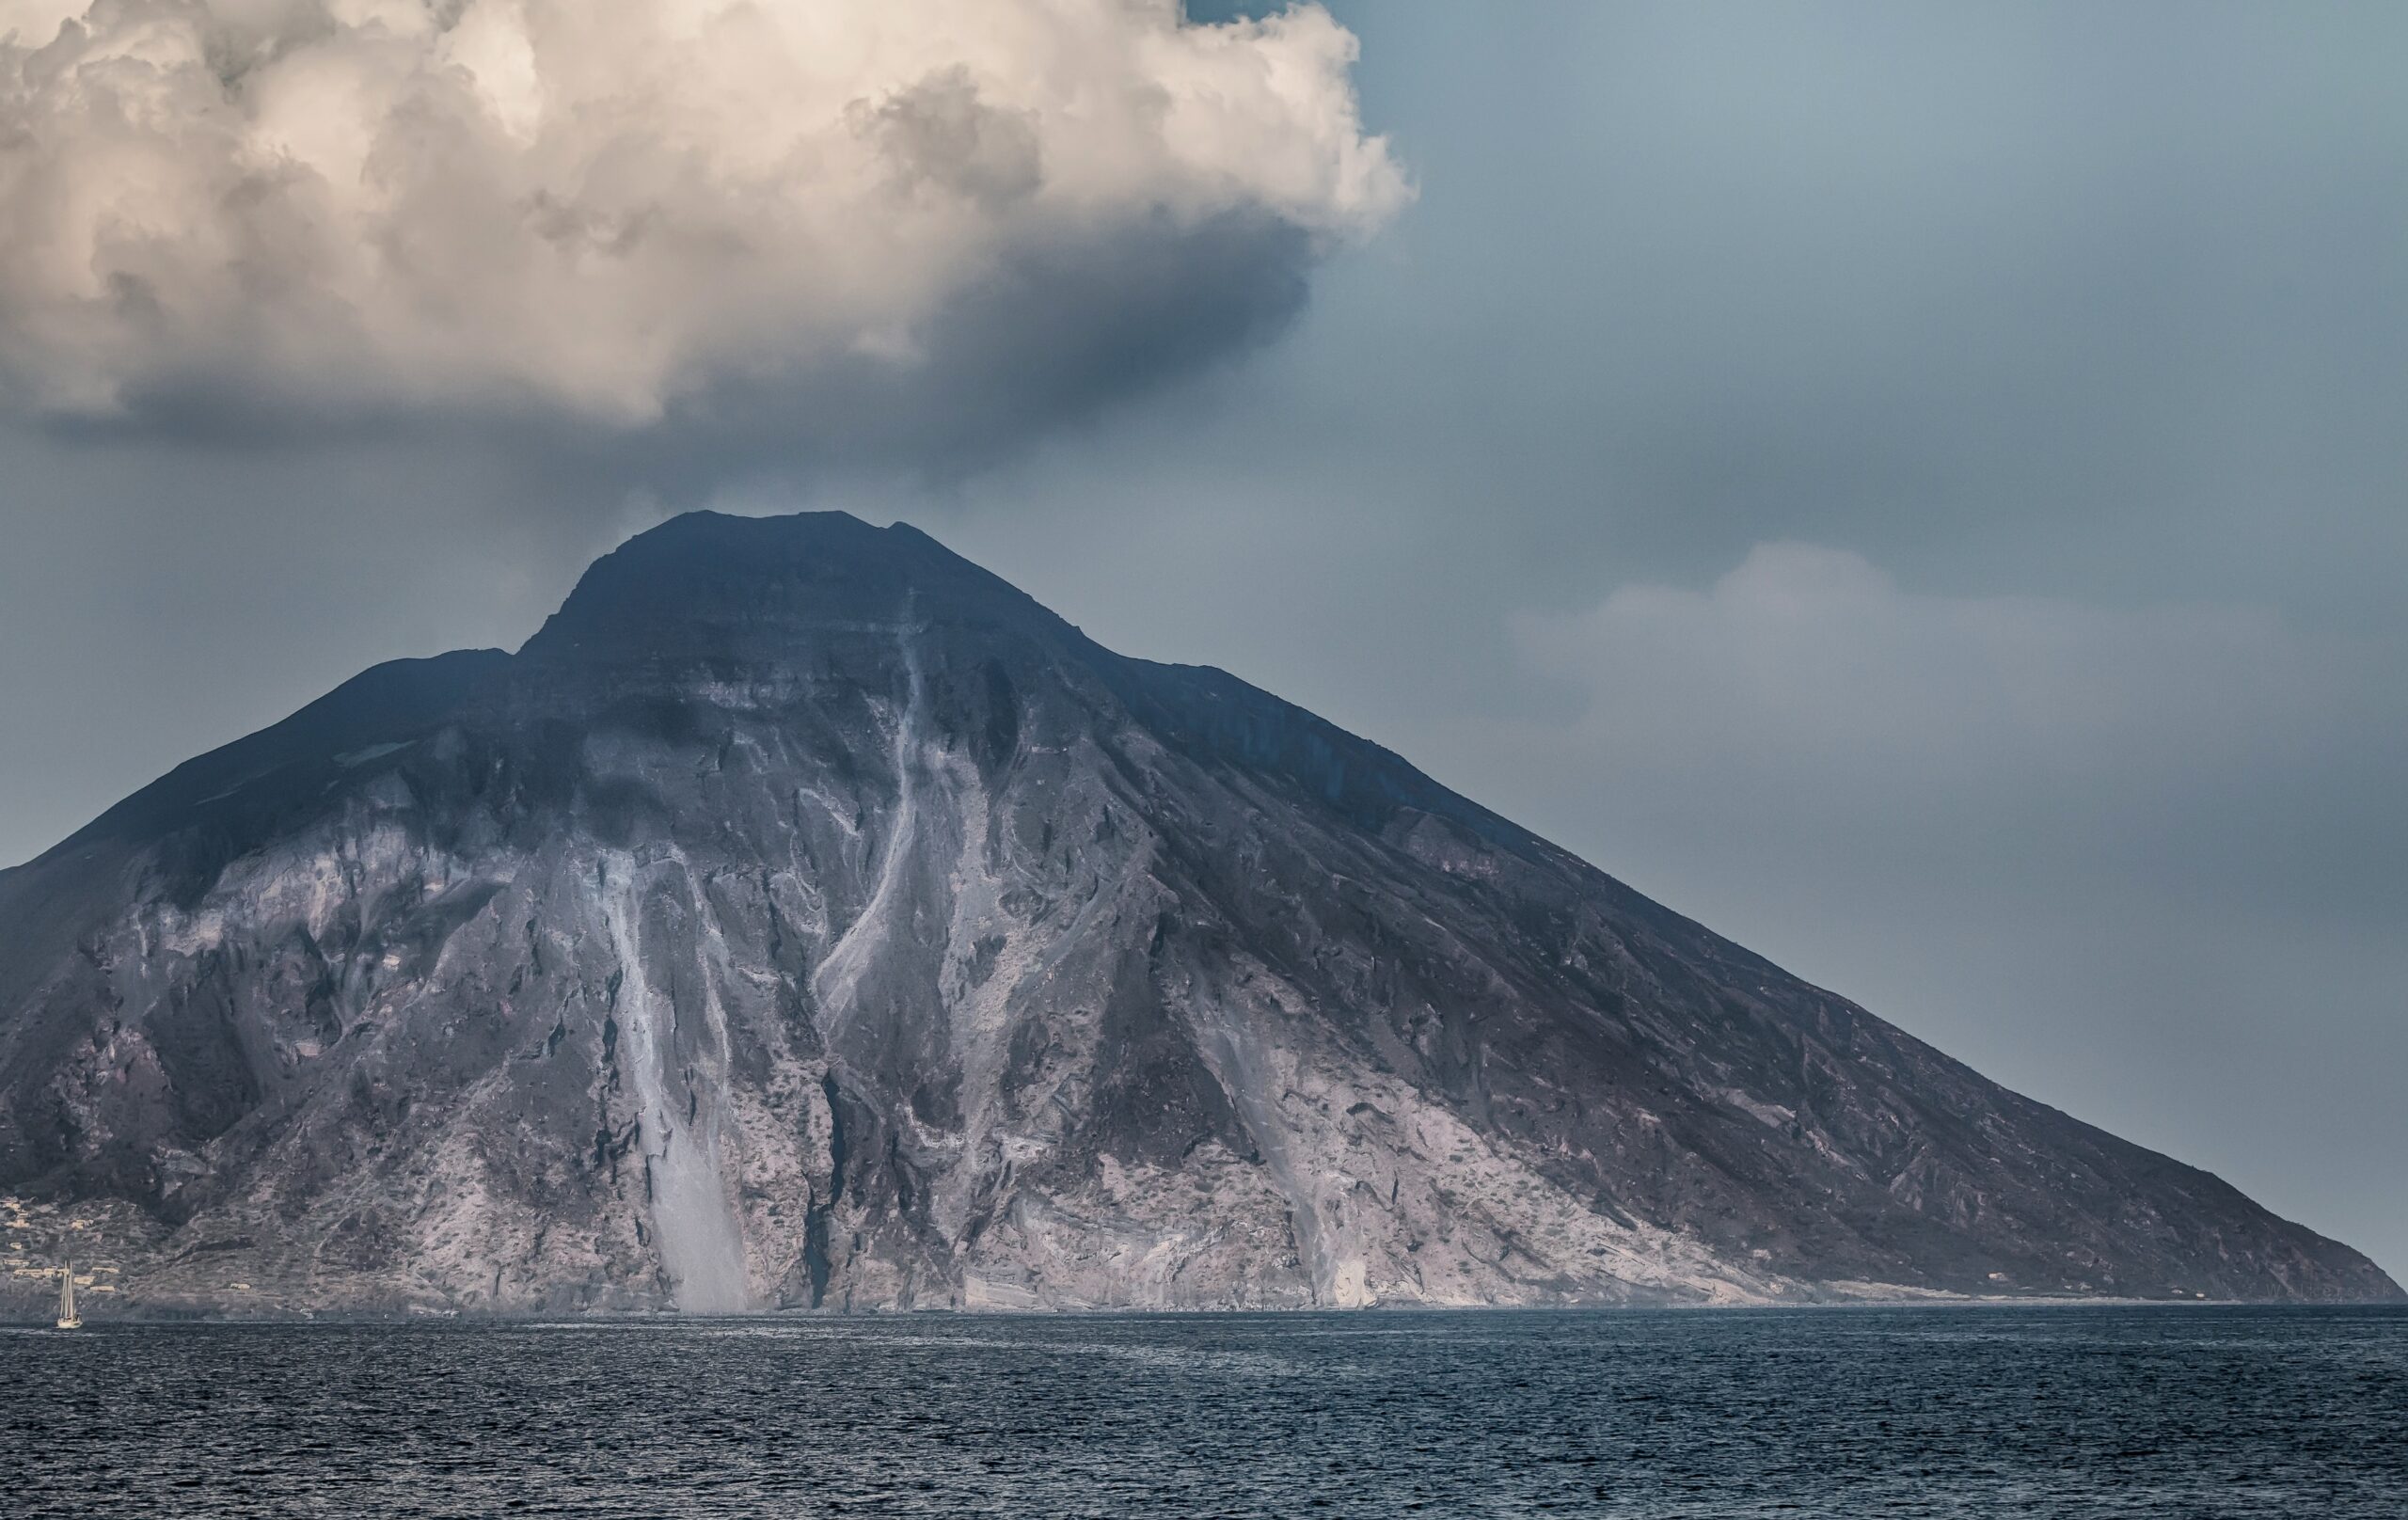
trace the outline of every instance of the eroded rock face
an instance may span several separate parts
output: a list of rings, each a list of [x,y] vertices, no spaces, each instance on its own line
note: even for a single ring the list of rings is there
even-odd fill
[[[2001,1089],[1840,998],[1804,985],[1333,727],[1217,672],[1124,660],[917,532],[824,516],[676,519],[605,558],[527,647],[379,667],[277,727],[187,765],[0,883],[0,1183],[19,1242],[82,1227],[78,1258],[118,1267],[120,1308],[737,1309],[1740,1302],[1924,1291],[2370,1300],[2400,1291],[2356,1253],[2270,1215],[2221,1182]]]

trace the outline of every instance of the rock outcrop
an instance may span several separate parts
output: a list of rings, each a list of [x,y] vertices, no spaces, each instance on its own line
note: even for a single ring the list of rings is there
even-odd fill
[[[527,646],[379,666],[277,726],[183,766],[33,863],[0,875],[0,1185],[13,1260],[35,1261],[66,1231],[119,1290],[92,1312],[1176,1306],[1793,1301],[1925,1293],[2363,1300],[2400,1294],[2365,1258],[2263,1211],[2225,1183],[2004,1090],[1839,997],[1804,984],[1337,728],[1219,672],[1124,659],[919,532],[830,515],[754,519],[679,517],[603,559]]]

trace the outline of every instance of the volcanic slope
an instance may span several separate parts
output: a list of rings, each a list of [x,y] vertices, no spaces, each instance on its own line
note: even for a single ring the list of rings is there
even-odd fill
[[[1805,984],[1331,725],[1219,672],[1122,658],[926,535],[832,514],[768,519],[679,516],[603,558],[527,646],[379,666],[276,726],[182,766],[0,882],[0,1225],[35,1256],[66,1238],[119,1290],[97,1312],[1263,1306],[1807,1301],[1933,1292],[2374,1301],[2401,1291],[2363,1256],[2273,1216],[2219,1180],[2006,1091],[1841,998]]]

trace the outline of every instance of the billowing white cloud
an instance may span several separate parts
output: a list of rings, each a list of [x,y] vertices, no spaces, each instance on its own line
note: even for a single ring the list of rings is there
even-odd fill
[[[1296,286],[1312,260],[1381,226],[1410,194],[1383,140],[1362,132],[1350,76],[1354,40],[1317,6],[1223,26],[1189,24],[1173,0],[0,0],[0,382],[18,411],[108,420],[213,405],[261,417],[525,409],[631,427],[754,387],[807,406],[840,376],[903,406],[970,406],[1022,367],[1051,375],[1048,344],[1092,352],[1081,373],[1035,384],[1106,388],[1193,287],[1205,309],[1167,342],[1173,365],[1212,351],[1291,295],[1232,293],[1232,285]],[[1015,325],[1009,308],[1025,302],[1046,317]]]

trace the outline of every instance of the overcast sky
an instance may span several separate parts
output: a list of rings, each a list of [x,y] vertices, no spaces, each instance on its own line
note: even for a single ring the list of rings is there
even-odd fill
[[[2394,5],[1339,4],[1361,55],[1315,20],[1249,41],[1260,70],[1145,31],[1047,53],[1047,81],[1109,82],[1127,71],[1226,112],[1099,158],[1046,102],[954,90],[912,55],[848,122],[861,187],[793,216],[753,197],[760,168],[711,113],[746,75],[678,97],[705,164],[622,172],[628,198],[669,182],[722,243],[662,252],[605,306],[555,297],[539,263],[562,244],[436,249],[406,290],[305,247],[264,287],[340,294],[356,327],[272,293],[231,334],[175,319],[233,300],[183,248],[145,253],[137,302],[56,313],[58,203],[10,200],[51,183],[0,152],[0,859],[25,859],[178,760],[262,725],[376,659],[525,639],[593,555],[673,509],[838,507],[918,523],[1127,653],[1223,666],[1371,737],[1648,892],[2036,1097],[2202,1166],[2408,1275],[2408,10]],[[256,212],[187,241],[290,250],[303,224],[388,239],[447,208],[462,153],[512,165],[524,135],[428,148],[393,172],[420,198]],[[166,185],[218,186],[214,139],[153,145]],[[1018,65],[1026,29],[997,33],[978,79]],[[834,296],[781,294],[776,273],[800,260]],[[573,237],[632,236],[589,204]],[[18,85],[0,111],[56,111]]]

